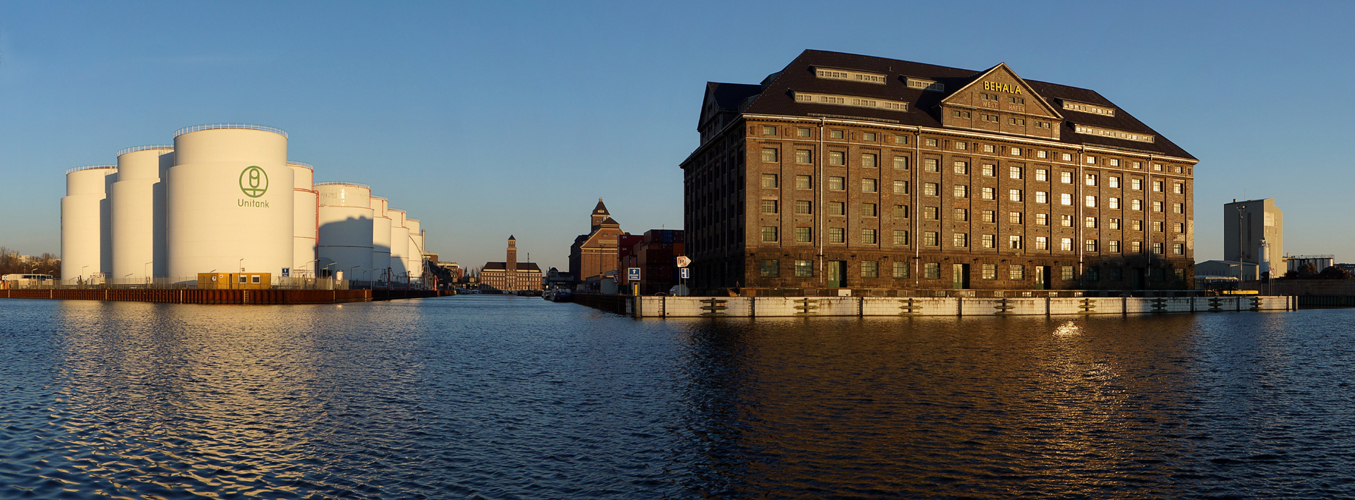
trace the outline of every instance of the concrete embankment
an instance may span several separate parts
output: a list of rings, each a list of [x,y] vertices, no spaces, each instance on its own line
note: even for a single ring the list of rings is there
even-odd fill
[[[941,297],[933,298],[861,297],[645,297],[576,295],[575,302],[607,311],[639,318],[700,317],[923,316],[982,316],[1089,315],[1264,311],[1281,311],[1298,310],[1297,298],[1289,296],[1170,297],[1066,297],[992,298]]]
[[[0,298],[16,298],[74,300],[93,300],[196,304],[319,304],[357,302],[440,296],[434,291],[411,290],[243,290],[157,289],[61,289],[48,288],[44,289],[12,289],[0,290]]]

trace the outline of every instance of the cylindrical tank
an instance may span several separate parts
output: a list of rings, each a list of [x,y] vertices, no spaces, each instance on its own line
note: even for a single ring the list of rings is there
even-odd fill
[[[423,273],[422,256],[423,252],[421,239],[421,225],[419,220],[406,217],[405,226],[408,230],[409,234],[406,258],[407,263],[406,267],[409,273],[411,282],[417,281],[421,278]]]
[[[111,278],[114,283],[145,283],[151,277],[164,273],[164,240],[165,222],[163,173],[173,164],[173,147],[160,145],[129,148],[118,152],[118,173],[109,193],[109,202],[111,210]]]
[[[88,282],[92,275],[102,273],[103,239],[108,218],[105,212],[107,187],[107,177],[116,175],[117,167],[112,165],[99,165],[71,169],[66,172],[67,184],[67,195],[61,199],[61,278],[64,283],[73,284],[80,280]]]
[[[319,195],[319,210],[318,268],[329,268],[330,272],[344,271],[346,280],[369,280],[372,268],[373,240],[373,212],[369,187],[350,183],[329,182],[316,184]]]
[[[390,274],[392,281],[404,281],[408,268],[407,256],[408,250],[409,230],[405,226],[406,211],[388,208],[387,213],[392,223],[390,254]]]
[[[282,130],[252,125],[205,125],[186,128],[175,133],[175,165],[169,169],[167,191],[167,241],[170,277],[176,281],[196,280],[197,273],[249,271],[271,273],[277,278],[283,269],[293,267],[294,243],[294,173],[287,165],[287,136]]]
[[[375,271],[374,279],[386,280],[390,269],[391,225],[391,219],[387,214],[388,200],[381,197],[372,197],[373,221],[373,232],[372,241],[373,245],[372,266],[380,270]]]
[[[315,268],[318,257],[317,251],[318,239],[318,193],[314,188],[314,166],[299,162],[289,162],[288,166],[292,169],[294,176],[294,248],[292,276],[315,276]]]

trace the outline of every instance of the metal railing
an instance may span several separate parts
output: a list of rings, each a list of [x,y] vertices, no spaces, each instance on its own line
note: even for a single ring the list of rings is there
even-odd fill
[[[281,135],[285,138],[288,136],[286,132],[278,128],[259,125],[237,123],[239,124],[210,124],[196,125],[179,129],[174,133],[174,137],[193,132],[206,130],[225,129],[238,129],[255,130],[275,133]]]
[[[85,166],[74,167],[66,170],[65,174],[70,175],[68,174],[72,173],[85,170],[100,169],[115,169],[118,167],[115,165],[87,165]]]
[[[120,156],[124,154],[148,150],[172,150],[175,148],[170,145],[145,145],[141,146],[138,146],[126,148],[121,150],[116,153],[116,156]]]

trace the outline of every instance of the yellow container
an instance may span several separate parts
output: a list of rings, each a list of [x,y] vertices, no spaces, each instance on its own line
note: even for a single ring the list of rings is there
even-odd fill
[[[271,289],[271,273],[198,273],[198,289]]]

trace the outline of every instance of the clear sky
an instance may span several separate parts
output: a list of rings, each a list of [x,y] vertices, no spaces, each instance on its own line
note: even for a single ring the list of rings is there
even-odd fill
[[[616,219],[630,232],[683,226],[680,162],[697,144],[696,123],[705,81],[756,83],[810,47],[981,70],[1005,61],[1022,77],[1094,89],[1201,159],[1196,175],[1196,260],[1222,257],[1223,204],[1235,198],[1273,197],[1285,214],[1285,250],[1293,254],[1334,253],[1339,261],[1355,261],[1355,232],[1346,230],[1355,207],[1352,145],[1355,129],[1355,2],[992,2],[724,2],[477,2],[397,3],[207,2],[115,3],[3,2],[0,14],[0,244],[30,254],[59,251],[64,171],[73,166],[114,163],[122,147],[171,143],[174,130],[196,124],[239,122],[279,127],[290,133],[289,159],[315,164],[317,181],[361,182],[423,222],[429,250],[470,267],[503,258],[505,239],[516,234],[520,257],[564,269],[573,237],[588,230],[588,212],[602,196]]]

